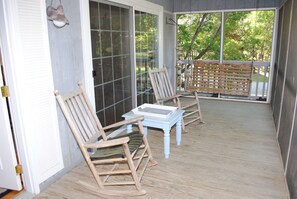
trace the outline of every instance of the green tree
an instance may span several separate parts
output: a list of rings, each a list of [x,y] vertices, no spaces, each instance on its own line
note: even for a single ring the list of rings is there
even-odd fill
[[[220,54],[220,50],[219,46],[220,42],[221,17],[221,13],[206,13],[202,14],[185,14],[177,15],[178,27],[178,43],[181,48],[181,53],[179,57],[181,59],[218,59]]]
[[[238,12],[225,12],[224,49],[224,60],[254,60],[269,61],[270,59],[271,46],[273,27],[274,11],[242,11]],[[200,59],[219,60],[220,56],[220,45],[221,21],[221,13],[205,13],[201,14],[181,14],[177,15],[177,19],[178,25],[177,29],[178,33],[177,38],[178,45],[181,47],[180,52],[179,59]]]
[[[243,11],[239,12],[234,12],[226,13],[227,19],[225,25],[224,60],[240,60],[244,61],[248,60],[269,61],[270,59],[271,48],[273,28],[274,11]]]

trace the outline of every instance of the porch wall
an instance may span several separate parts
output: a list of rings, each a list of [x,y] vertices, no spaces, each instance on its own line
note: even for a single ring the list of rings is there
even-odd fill
[[[163,6],[164,10],[168,11],[169,12],[173,12],[173,1],[171,0],[147,0],[147,1]]]
[[[51,21],[48,21],[49,40],[50,46],[52,67],[54,82],[54,87],[62,94],[76,88],[78,81],[84,81],[84,68],[83,64],[82,41],[81,31],[80,8],[79,1],[65,0],[61,3],[63,3],[65,14],[68,19],[70,24],[62,28],[56,28]],[[58,179],[77,165],[83,160],[81,153],[65,120],[59,107],[57,107],[58,113],[59,128],[64,165],[64,169],[57,174],[41,184],[40,187],[42,191],[45,188],[50,184]],[[51,1],[47,0],[47,7]],[[58,4],[57,0],[52,2]],[[52,5],[55,7],[58,5]]]
[[[279,7],[280,3],[281,0],[243,0],[237,1],[239,0],[174,0],[174,12],[188,12],[201,11],[222,10],[242,9],[263,8],[270,8]]]
[[[279,14],[278,33],[276,51],[276,57],[274,65],[274,75],[272,89],[272,99],[271,104],[277,131],[277,137],[279,142],[284,169],[291,197],[293,199],[297,198],[297,192],[296,188],[297,180],[297,162],[296,158],[297,152],[297,119],[296,114],[297,86],[296,82],[297,74],[297,55],[296,57],[297,49],[297,0],[287,0],[279,10]]]
[[[174,40],[175,36],[176,26],[170,24],[166,24],[166,17],[167,19],[171,18],[174,19],[174,16],[171,12],[171,15],[168,11],[168,13],[164,13],[164,18],[163,16],[164,22],[163,21],[164,26],[163,30],[164,32],[163,36],[164,40],[163,44],[164,50],[163,54],[164,56],[164,66],[167,67],[168,72],[173,88],[175,87],[175,56],[174,58],[175,50],[175,44]]]

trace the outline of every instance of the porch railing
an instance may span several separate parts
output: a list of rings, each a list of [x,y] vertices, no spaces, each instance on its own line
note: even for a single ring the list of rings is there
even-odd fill
[[[250,93],[248,97],[244,97],[246,98],[254,100],[266,100],[268,93],[269,80],[270,70],[270,62],[252,61],[254,62],[248,61],[237,61],[231,60],[233,61],[227,60],[229,61],[224,61],[226,64],[226,62],[236,64],[251,64],[252,66],[252,79],[250,89]],[[177,74],[177,91],[181,91],[184,90],[185,80],[187,75],[191,75],[192,74],[193,64],[193,60],[178,60],[177,69],[176,68]],[[217,62],[217,59],[216,61],[212,60],[203,60],[206,61],[213,62]]]

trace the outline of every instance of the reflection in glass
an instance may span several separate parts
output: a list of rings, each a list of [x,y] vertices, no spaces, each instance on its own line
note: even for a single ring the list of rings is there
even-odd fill
[[[100,40],[100,35],[99,31],[91,31],[92,45],[92,55],[93,57],[97,57],[101,56]]]
[[[104,84],[104,97],[105,107],[107,107],[113,104],[114,102],[114,83],[112,82],[110,83]]]
[[[115,66],[116,70],[114,72],[114,79],[116,80],[122,78],[122,57],[120,56],[116,56],[118,57],[114,57],[113,60],[113,65]]]
[[[138,106],[144,103],[154,103],[154,98],[150,96],[152,96],[150,82],[148,78],[148,70],[151,69],[156,68],[158,63],[158,41],[157,37],[158,31],[157,23],[158,17],[154,15],[145,12],[135,11],[135,31],[136,53],[136,75],[137,97],[137,106]]]
[[[119,80],[114,82],[115,92],[115,101],[117,102],[122,101],[124,96],[123,89],[123,85],[122,80]]]
[[[94,2],[90,1],[90,23],[91,29],[99,29],[99,19],[98,8],[99,4],[98,2]]]
[[[111,56],[112,52],[111,39],[111,33],[108,31],[103,31],[105,32],[101,32],[101,42],[102,54],[103,58],[105,56]]]
[[[99,6],[100,28],[102,30],[110,30],[111,18],[110,10],[110,6],[106,4],[101,4],[100,2]]]
[[[112,33],[112,37],[113,47],[112,45],[113,51],[113,55],[116,56],[114,55],[118,55],[122,54],[121,43],[122,39],[121,38],[121,33],[119,32],[114,32]]]
[[[102,59],[103,73],[103,77],[104,83],[105,83],[109,82],[113,80],[113,72],[112,68],[113,70],[112,63],[113,65],[112,60],[112,58],[104,58]]]
[[[112,22],[112,30],[120,30],[121,21],[120,18],[121,17],[120,8],[115,6],[111,6],[111,10]]]

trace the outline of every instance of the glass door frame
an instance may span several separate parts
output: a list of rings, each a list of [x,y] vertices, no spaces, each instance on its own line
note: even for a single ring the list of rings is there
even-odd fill
[[[99,1],[97,2],[111,3],[115,3],[131,7],[132,13],[131,19],[133,28],[130,36],[132,46],[131,51],[131,56],[134,56],[131,60],[132,67],[132,94],[133,98],[132,102],[132,106],[136,107],[137,102],[136,73],[136,57],[135,34],[135,10],[149,13],[158,16],[158,52],[159,60],[158,66],[163,68],[163,7],[159,5],[143,0],[139,0],[135,1],[131,0],[110,0],[106,1]],[[95,103],[94,84],[92,76],[93,67],[92,62],[92,52],[90,31],[89,4],[89,0],[80,0],[80,10],[81,24],[82,42],[83,52],[84,74],[84,82],[87,93],[90,97],[92,105],[95,107]]]

